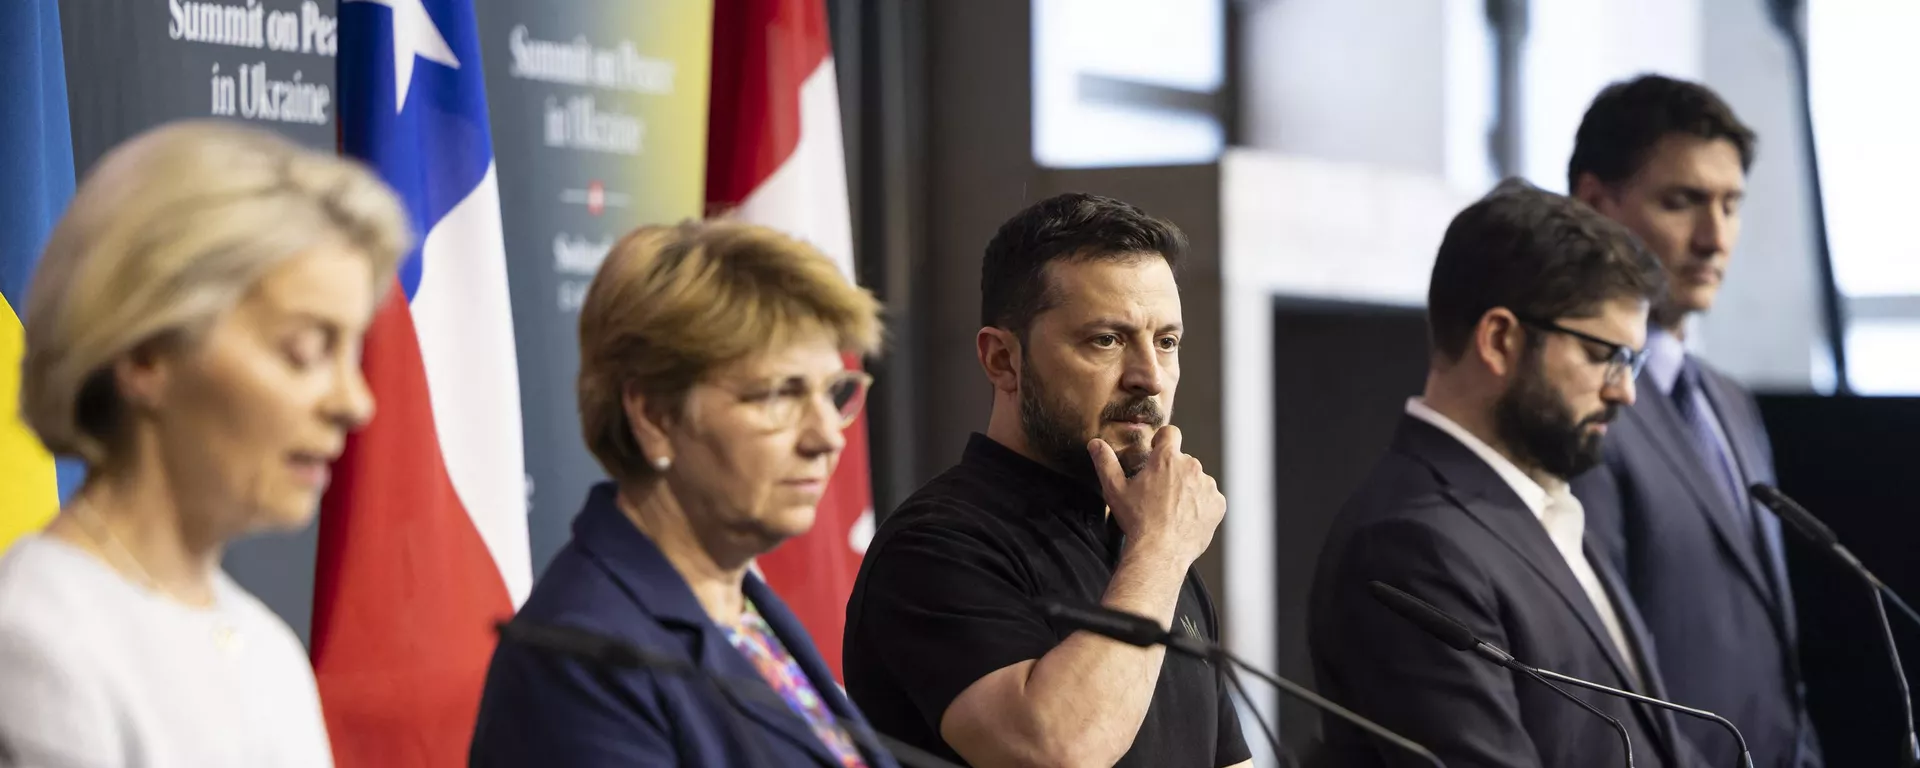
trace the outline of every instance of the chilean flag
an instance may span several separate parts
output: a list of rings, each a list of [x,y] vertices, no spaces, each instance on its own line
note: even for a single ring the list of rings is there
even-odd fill
[[[339,5],[339,120],[343,153],[365,161],[401,195],[424,242],[403,261],[398,283],[378,312],[365,342],[364,369],[378,404],[374,420],[347,443],[322,508],[311,650],[337,764],[343,767],[464,765],[494,639],[492,622],[510,617],[531,586],[518,377],[497,184],[474,12],[469,0],[345,0]]]
[[[710,213],[776,228],[806,241],[837,261],[849,280],[853,280],[852,233],[836,79],[823,0],[715,0],[706,194]],[[801,620],[836,676],[840,675],[845,609],[861,560],[874,528],[865,415],[847,430],[847,445],[826,491],[813,529],[758,560],[759,570]]]

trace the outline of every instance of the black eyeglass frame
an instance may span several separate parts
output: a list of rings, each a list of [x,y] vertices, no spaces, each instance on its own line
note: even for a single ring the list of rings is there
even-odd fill
[[[1544,331],[1563,334],[1589,343],[1596,344],[1608,349],[1608,358],[1606,362],[1605,381],[1610,384],[1622,381],[1619,377],[1625,374],[1625,381],[1636,381],[1648,362],[1648,356],[1645,350],[1635,350],[1626,345],[1563,326],[1556,322],[1516,314],[1516,318],[1524,326]]]

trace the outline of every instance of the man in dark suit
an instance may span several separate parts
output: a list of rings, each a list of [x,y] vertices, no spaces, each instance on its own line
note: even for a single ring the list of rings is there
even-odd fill
[[[1622,227],[1574,201],[1511,180],[1458,215],[1448,229],[1433,266],[1428,301],[1431,360],[1424,396],[1410,400],[1391,449],[1338,516],[1321,557],[1311,597],[1308,637],[1319,683],[1328,696],[1429,747],[1452,768],[1562,768],[1627,765],[1619,735],[1610,725],[1540,684],[1442,643],[1373,600],[1368,585],[1376,580],[1409,592],[1461,620],[1478,636],[1537,666],[1658,697],[1665,694],[1651,642],[1623,584],[1583,540],[1583,512],[1565,480],[1599,462],[1602,440],[1617,409],[1632,403],[1650,303],[1666,289],[1659,264]],[[1597,694],[1573,692],[1626,727],[1638,766],[1698,766],[1697,757],[1666,713]],[[1333,766],[1412,766],[1420,763],[1354,729],[1328,722],[1326,747]]]
[[[1745,176],[1754,153],[1754,135],[1713,92],[1698,84],[1647,75],[1603,90],[1584,116],[1568,171],[1573,195],[1631,229],[1665,265],[1671,290],[1654,305],[1648,336],[1648,365],[1637,382],[1638,402],[1625,410],[1606,447],[1604,464],[1574,482],[1575,493],[1586,505],[1590,535],[1623,574],[1657,641],[1676,701],[1720,713],[1741,729],[1760,768],[1817,768],[1823,761],[1807,714],[1797,655],[1797,631],[1777,519],[1754,503],[1745,490],[1752,482],[1774,483],[1770,446],[1752,395],[1685,349],[1688,317],[1711,308],[1737,238]],[[1716,765],[1737,765],[1738,746],[1729,734],[1710,723],[1687,720],[1680,725]]]

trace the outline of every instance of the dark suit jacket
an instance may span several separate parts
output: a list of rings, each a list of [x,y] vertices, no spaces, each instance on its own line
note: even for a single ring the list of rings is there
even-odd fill
[[[703,671],[734,682],[726,687],[684,675],[597,669],[576,660],[504,643],[497,649],[490,668],[470,755],[472,766],[667,766],[840,767],[801,717],[779,698],[748,659],[734,649],[657,547],[618,511],[611,483],[595,487],[574,524],[574,537],[550,565],[517,617],[544,624],[576,627],[620,638],[645,649],[697,665]],[[749,573],[744,590],[844,727],[866,734],[867,721],[843,695],[800,623],[764,582]],[[890,757],[867,755],[872,768],[897,768]]]
[[[1534,514],[1499,475],[1465,445],[1428,423],[1405,416],[1391,448],[1337,518],[1320,560],[1311,596],[1308,638],[1323,694],[1430,748],[1451,768],[1613,768],[1625,764],[1617,730],[1531,678],[1522,678],[1473,654],[1454,650],[1376,602],[1367,585],[1377,579],[1422,599],[1463,621],[1479,638],[1508,650],[1523,662],[1613,687],[1635,689],[1592,604]],[[1622,722],[1631,735],[1636,766],[1698,766],[1697,755],[1677,734],[1670,715],[1612,697],[1572,688],[1573,693]],[[1325,717],[1329,766],[1421,766],[1417,759]],[[1607,565],[1589,550],[1589,559],[1610,593],[1647,684],[1640,691],[1660,698],[1665,692],[1650,642],[1632,602]]]
[[[1573,488],[1587,510],[1589,536],[1622,574],[1660,645],[1666,676],[1677,702],[1719,713],[1741,729],[1758,768],[1807,768],[1821,765],[1819,750],[1804,705],[1792,594],[1749,536],[1736,527],[1733,515],[1770,515],[1763,509],[1734,509],[1727,504],[1672,400],[1642,374],[1635,403],[1616,419],[1607,438],[1604,465],[1576,480]],[[1702,387],[1718,416],[1746,483],[1774,483],[1771,449],[1754,398],[1726,376],[1702,364]],[[1715,765],[1737,765],[1737,745],[1727,733],[1709,723],[1684,721],[1680,725]]]

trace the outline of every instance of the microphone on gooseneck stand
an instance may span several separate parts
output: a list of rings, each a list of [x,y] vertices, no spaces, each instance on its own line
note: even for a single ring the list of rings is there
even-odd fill
[[[1881,628],[1900,699],[1906,730],[1903,757],[1906,766],[1920,765],[1920,736],[1916,736],[1911,693],[1886,608],[1886,602],[1890,600],[1915,622],[1920,624],[1920,615],[1889,587],[1866,567],[1863,562],[1840,542],[1834,532],[1794,500],[1767,484],[1753,484],[1749,490],[1753,497],[1813,543],[1829,552],[1863,579],[1874,593],[1875,614]]]
[[[759,681],[738,680],[715,674],[690,662],[641,648],[621,639],[574,627],[536,624],[521,619],[496,624],[502,640],[543,652],[577,657],[595,665],[613,669],[642,669],[701,680],[715,690],[785,708],[787,703]],[[890,755],[905,768],[960,768],[952,763],[858,723],[842,723],[848,734],[869,754]],[[727,708],[730,735],[760,758],[759,749],[741,724],[739,711],[729,702]]]
[[[1369,584],[1377,600],[1455,650],[1477,652],[1497,663],[1528,675],[1543,685],[1602,719],[1618,732],[1629,768],[1635,765],[1630,734],[1618,720],[1555,684],[1538,671],[1513,662],[1512,657],[1488,644],[1479,641],[1464,624],[1424,602],[1402,591],[1378,581]]]
[[[1827,550],[1856,572],[1876,590],[1894,603],[1916,626],[1920,626],[1920,614],[1910,605],[1868,569],[1860,559],[1840,542],[1834,532],[1802,506],[1775,488],[1766,484],[1755,484],[1749,489],[1755,499],[1786,522],[1814,544]]]
[[[1232,668],[1245,670],[1293,697],[1340,718],[1440,768],[1445,764],[1427,748],[1329,700],[1294,682],[1258,669],[1216,643],[1167,631],[1151,618],[1108,608],[1046,600],[1040,605],[1047,616],[1071,627],[1139,647],[1165,646],[1171,651],[1206,660],[1222,670],[1244,699],[1250,703]],[[1255,708],[1253,714],[1267,737],[1276,757],[1282,754],[1278,739]]]
[[[1620,722],[1552,683],[1560,682],[1718,723],[1732,734],[1739,746],[1743,768],[1753,768],[1753,762],[1743,736],[1731,722],[1714,713],[1684,706],[1527,665],[1506,651],[1479,639],[1463,622],[1426,602],[1392,586],[1374,580],[1370,586],[1377,600],[1449,646],[1457,650],[1473,652],[1501,666],[1527,674],[1606,720],[1620,732],[1623,742],[1628,742],[1627,732]],[[1632,758],[1629,744],[1628,759],[1630,766]]]

